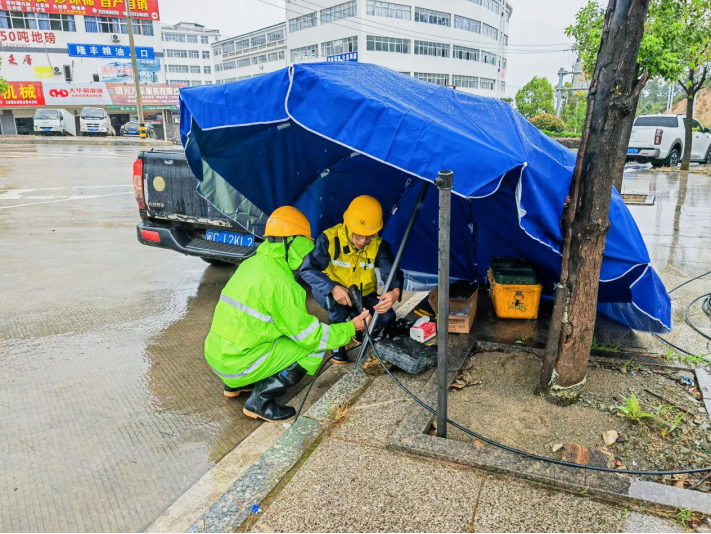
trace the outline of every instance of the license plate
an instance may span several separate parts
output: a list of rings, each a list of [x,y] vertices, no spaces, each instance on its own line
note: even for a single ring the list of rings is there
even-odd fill
[[[51,128],[42,128],[43,131],[50,131],[53,129]]]
[[[627,154],[637,154],[639,153],[639,149],[637,148],[628,148],[627,150]]]
[[[250,234],[244,234],[235,232],[211,230],[206,230],[205,240],[214,242],[218,242],[238,246],[249,247],[253,247],[255,243],[254,240],[254,236]]]
[[[92,132],[96,132],[99,130],[96,128],[89,128],[88,131]]]

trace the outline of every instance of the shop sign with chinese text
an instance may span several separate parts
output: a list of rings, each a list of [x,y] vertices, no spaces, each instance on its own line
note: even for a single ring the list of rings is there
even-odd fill
[[[69,43],[67,46],[69,56],[74,57],[118,58],[131,58],[131,51],[130,46],[104,45],[100,44],[81,44]],[[154,49],[151,47],[136,47],[136,57],[139,59],[155,59]]]
[[[105,84],[100,82],[86,83],[44,82],[42,84],[46,104],[54,106],[80,106],[103,105],[110,105],[112,101]]]
[[[0,29],[0,49],[5,48],[22,48],[42,44],[47,44],[52,45],[56,44],[56,37],[55,32],[34,30],[16,30]]]
[[[185,85],[165,84],[140,85],[143,106],[177,106],[179,103],[179,89]],[[109,93],[114,106],[129,105],[136,105],[136,95],[134,85],[106,83]]]
[[[32,107],[45,105],[44,95],[42,86],[40,82],[7,82],[8,86],[5,92],[0,93],[0,108],[5,107]]]
[[[35,13],[94,16],[124,18],[126,11],[126,0],[0,0],[0,10],[5,10]],[[137,19],[152,20],[159,20],[158,0],[128,0],[132,16]]]

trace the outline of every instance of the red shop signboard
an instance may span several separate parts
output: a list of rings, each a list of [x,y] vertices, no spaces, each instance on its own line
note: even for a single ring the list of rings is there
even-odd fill
[[[8,88],[4,93],[0,93],[0,108],[5,107],[28,107],[41,106],[45,105],[45,100],[41,82],[8,82]]]
[[[126,10],[126,1],[129,4],[132,16],[137,19],[152,20],[159,20],[158,0],[0,0],[0,10],[18,11],[32,13],[98,16],[123,18]]]

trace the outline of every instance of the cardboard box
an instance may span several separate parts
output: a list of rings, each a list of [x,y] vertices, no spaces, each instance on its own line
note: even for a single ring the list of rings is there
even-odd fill
[[[450,285],[449,316],[449,320],[448,333],[469,333],[473,324],[476,313],[478,294],[478,285],[472,283],[459,281]],[[428,301],[433,310],[437,313],[437,307],[438,289],[436,288],[429,293]]]

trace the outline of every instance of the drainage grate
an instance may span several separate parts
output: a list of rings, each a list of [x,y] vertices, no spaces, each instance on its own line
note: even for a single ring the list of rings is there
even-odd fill
[[[627,193],[623,193],[622,196],[624,202],[629,205],[654,205],[656,195]]]

